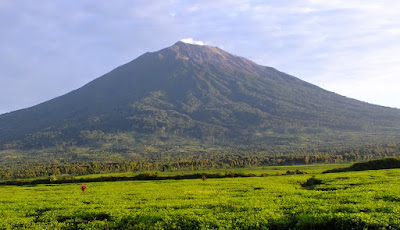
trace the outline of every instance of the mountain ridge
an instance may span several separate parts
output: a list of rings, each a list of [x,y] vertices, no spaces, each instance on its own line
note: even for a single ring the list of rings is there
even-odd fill
[[[9,146],[20,148],[33,148],[58,145],[67,139],[77,145],[84,145],[89,141],[81,136],[86,132],[101,132],[105,134],[126,133],[144,140],[151,139],[161,139],[167,142],[180,138],[225,146],[234,146],[238,143],[248,146],[259,145],[285,145],[285,143],[301,143],[304,136],[321,134],[352,133],[362,136],[366,133],[372,133],[382,139],[386,136],[400,133],[400,110],[374,105],[344,97],[269,67],[262,66],[244,58],[231,54],[216,47],[195,45],[178,42],[173,45],[155,52],[148,52],[77,89],[54,99],[26,109],[0,115],[0,143],[5,149]],[[102,143],[103,139],[98,137],[97,143]],[[151,145],[150,142],[143,141],[144,145]],[[16,141],[22,143],[12,145]],[[134,145],[134,141],[126,146]]]

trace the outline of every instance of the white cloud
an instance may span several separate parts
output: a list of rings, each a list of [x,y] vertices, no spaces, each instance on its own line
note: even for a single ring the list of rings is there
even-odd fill
[[[179,41],[186,43],[198,45],[205,45],[205,44],[204,42],[199,40],[195,40],[192,38],[184,38],[186,39],[182,39]]]

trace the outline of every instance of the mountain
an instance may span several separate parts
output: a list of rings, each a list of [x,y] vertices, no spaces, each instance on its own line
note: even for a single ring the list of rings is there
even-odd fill
[[[53,148],[63,146],[84,146],[96,149],[114,148],[123,152],[161,146],[165,149],[191,145],[199,149],[234,147],[258,149],[293,146],[310,148],[324,146],[338,146],[350,142],[383,141],[400,136],[400,110],[370,104],[352,99],[330,92],[270,67],[262,66],[244,58],[230,54],[216,47],[195,45],[178,42],[172,46],[156,52],[149,52],[126,64],[119,67],[72,92],[35,106],[6,114],[0,115],[0,144],[2,149],[34,149]]]

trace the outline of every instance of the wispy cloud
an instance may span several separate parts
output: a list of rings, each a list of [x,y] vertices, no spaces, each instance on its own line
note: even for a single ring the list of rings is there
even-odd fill
[[[179,40],[185,43],[193,44],[198,45],[205,45],[205,43],[203,41],[195,40],[192,38],[187,38]]]

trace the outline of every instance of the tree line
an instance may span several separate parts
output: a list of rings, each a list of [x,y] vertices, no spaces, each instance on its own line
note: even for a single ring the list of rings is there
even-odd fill
[[[43,161],[11,163],[2,165],[0,169],[0,179],[4,180],[20,178],[25,178],[46,177],[54,175],[70,175],[75,176],[80,175],[119,172],[169,171],[196,171],[208,169],[238,168],[263,166],[284,165],[294,165],[324,163],[335,163],[365,161],[383,158],[400,156],[400,151],[394,148],[388,148],[368,149],[362,148],[349,151],[334,151],[330,153],[322,152],[307,154],[298,153],[296,154],[290,154],[276,153],[272,154],[256,152],[241,153],[219,152],[181,153],[173,155],[154,156],[150,155],[145,158],[143,157],[134,159],[124,158],[119,158],[112,161],[90,161],[86,162],[62,161],[62,162],[54,160],[50,161]]]

